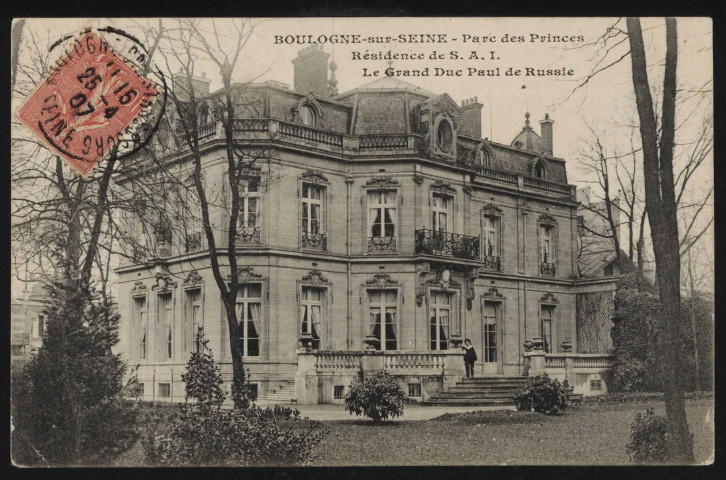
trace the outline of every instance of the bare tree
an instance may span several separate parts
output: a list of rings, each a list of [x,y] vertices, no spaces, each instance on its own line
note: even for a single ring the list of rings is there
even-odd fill
[[[673,153],[675,145],[676,81],[676,69],[678,57],[677,24],[674,18],[666,18],[666,51],[661,118],[661,137],[658,143],[656,121],[648,76],[648,67],[639,18],[627,18],[627,25],[633,80],[642,141],[646,207],[651,231],[661,303],[664,308],[664,326],[666,341],[663,350],[664,359],[663,376],[667,419],[669,448],[674,460],[680,462],[693,462],[693,448],[686,418],[679,346],[682,342],[678,330],[681,313],[680,298],[680,245],[678,231],[678,211],[673,170]]]
[[[257,233],[251,229],[249,211],[245,219],[245,210],[250,208],[249,198],[252,190],[270,181],[269,164],[271,153],[267,147],[243,145],[235,136],[238,116],[260,116],[255,104],[244,97],[244,84],[233,84],[232,78],[235,68],[240,65],[242,52],[257,24],[249,20],[235,20],[226,23],[233,29],[231,34],[222,31],[215,20],[185,20],[177,20],[175,27],[166,26],[166,48],[161,48],[169,71],[175,63],[180,69],[170,96],[179,133],[191,158],[190,178],[193,184],[194,202],[198,208],[209,260],[216,285],[221,295],[227,321],[233,372],[232,394],[236,408],[243,408],[247,403],[243,347],[238,340],[242,334],[237,311],[237,297],[243,286],[240,280],[242,251],[240,246],[244,238]],[[221,186],[205,179],[205,170],[210,156],[201,149],[202,128],[221,124],[224,145],[221,156],[226,165],[226,177]],[[199,70],[202,59],[210,63],[222,79],[222,89],[211,95],[199,95],[194,88],[195,70]],[[221,210],[226,213],[220,222],[213,221],[214,211]],[[220,225],[227,238],[215,235]]]
[[[126,254],[125,250],[116,248],[113,241],[118,229],[114,220],[115,213],[137,209],[139,196],[151,199],[159,194],[163,169],[156,175],[140,175],[141,170],[149,168],[131,157],[119,161],[118,144],[112,149],[107,159],[86,179],[71,173],[62,160],[24,130],[19,123],[13,122],[11,171],[13,191],[12,210],[12,231],[14,263],[17,278],[28,281],[57,279],[59,275],[67,281],[79,285],[88,283],[93,277],[101,280],[102,287],[108,284],[112,253]],[[42,40],[31,28],[27,32],[18,48],[22,61],[18,62],[18,73],[13,95],[23,99],[47,73],[52,55],[49,36]],[[133,186],[137,198],[122,194],[129,184]],[[149,63],[155,51],[151,50],[148,54]],[[125,179],[131,182],[123,186]]]

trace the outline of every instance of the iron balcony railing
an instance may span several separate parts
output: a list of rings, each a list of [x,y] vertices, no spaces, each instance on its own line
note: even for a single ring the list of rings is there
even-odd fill
[[[315,249],[326,250],[327,246],[327,238],[326,234],[309,232],[302,232],[302,248],[310,248]]]
[[[484,255],[482,259],[485,268],[489,270],[497,271],[501,271],[501,257],[493,255]]]
[[[550,263],[542,262],[540,268],[540,274],[543,276],[547,276],[554,277],[556,274],[556,264],[554,263]]]
[[[257,245],[261,243],[260,234],[260,229],[257,227],[244,227],[237,230],[237,238],[236,238],[238,246]]]
[[[416,230],[416,253],[440,256],[445,256],[470,260],[479,260],[480,256],[480,241],[479,237],[422,229]]]
[[[394,236],[385,236],[381,237],[367,237],[368,249],[369,252],[382,251],[391,251],[395,252],[397,248],[397,238]]]

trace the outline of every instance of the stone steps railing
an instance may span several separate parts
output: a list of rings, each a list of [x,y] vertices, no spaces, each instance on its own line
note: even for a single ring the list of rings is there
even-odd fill
[[[524,353],[525,369],[530,372],[542,372],[550,370],[564,370],[574,372],[588,370],[606,370],[612,368],[614,356],[610,354],[557,353],[546,353],[541,350],[532,350]]]
[[[347,374],[359,371],[365,371],[369,370],[382,371],[395,375],[442,375],[445,370],[458,371],[459,366],[463,367],[463,353],[456,350],[440,352],[378,351],[364,351],[300,350],[298,354],[298,365],[299,369],[314,371],[318,373],[331,374],[336,373]]]
[[[388,353],[384,355],[384,371],[403,370],[409,371],[412,370],[423,370],[425,369],[439,371],[443,371],[445,364],[445,355],[433,353]]]

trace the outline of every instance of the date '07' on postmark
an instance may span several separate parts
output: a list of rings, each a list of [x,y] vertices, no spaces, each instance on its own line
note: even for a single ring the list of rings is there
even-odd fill
[[[142,112],[151,106],[159,91],[154,83],[144,77],[112,50],[100,36],[93,32],[88,32],[73,42],[70,49],[25,103],[18,114],[18,119],[84,177],[109,153],[119,138]]]

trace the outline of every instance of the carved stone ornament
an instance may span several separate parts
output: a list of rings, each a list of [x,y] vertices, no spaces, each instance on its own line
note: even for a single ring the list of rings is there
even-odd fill
[[[420,185],[423,183],[424,179],[425,178],[421,175],[414,175],[413,179],[416,184]]]
[[[501,217],[504,211],[499,207],[491,203],[487,203],[482,209],[482,215],[492,217]]]
[[[366,281],[366,285],[370,286],[373,285],[377,286],[379,289],[383,289],[390,285],[396,285],[399,283],[392,279],[389,274],[381,273],[376,273],[372,279]]]
[[[307,170],[301,176],[303,180],[315,183],[328,183],[328,178],[324,175],[318,172],[311,170]]]
[[[456,189],[452,187],[449,183],[440,180],[436,180],[438,181],[434,182],[431,188],[441,193],[445,193],[454,194],[456,193]]]
[[[391,187],[400,185],[398,181],[390,177],[375,177],[365,182],[365,187],[373,187],[384,188]]]
[[[156,284],[151,288],[159,293],[163,293],[168,292],[172,289],[176,287],[176,282],[172,281],[170,275],[160,274],[155,275],[155,280]]]
[[[548,214],[543,214],[538,217],[538,221],[540,224],[551,225],[557,225],[557,220],[552,216]]]
[[[471,195],[473,191],[473,189],[472,187],[467,185],[467,186],[462,187],[462,191],[468,195]]]
[[[186,286],[199,284],[203,282],[203,279],[199,273],[196,270],[192,270],[183,282]]]
[[[248,283],[253,280],[258,280],[262,278],[262,275],[255,273],[253,267],[244,266],[238,268],[238,273],[237,277],[239,283],[243,284]],[[231,275],[228,275],[228,278],[231,278]]]
[[[145,294],[148,288],[142,281],[139,281],[135,282],[133,287],[131,290],[131,294],[134,295],[138,295]]]
[[[501,301],[505,298],[504,297],[499,291],[497,287],[490,287],[484,294],[483,296],[487,298],[488,300],[493,301]]]
[[[559,302],[558,301],[551,292],[546,292],[541,298],[541,303],[553,304],[557,304]]]
[[[302,277],[302,281],[306,283],[310,283],[314,287],[315,287],[321,284],[328,284],[329,282],[327,278],[323,276],[319,270],[311,270],[306,275]]]

